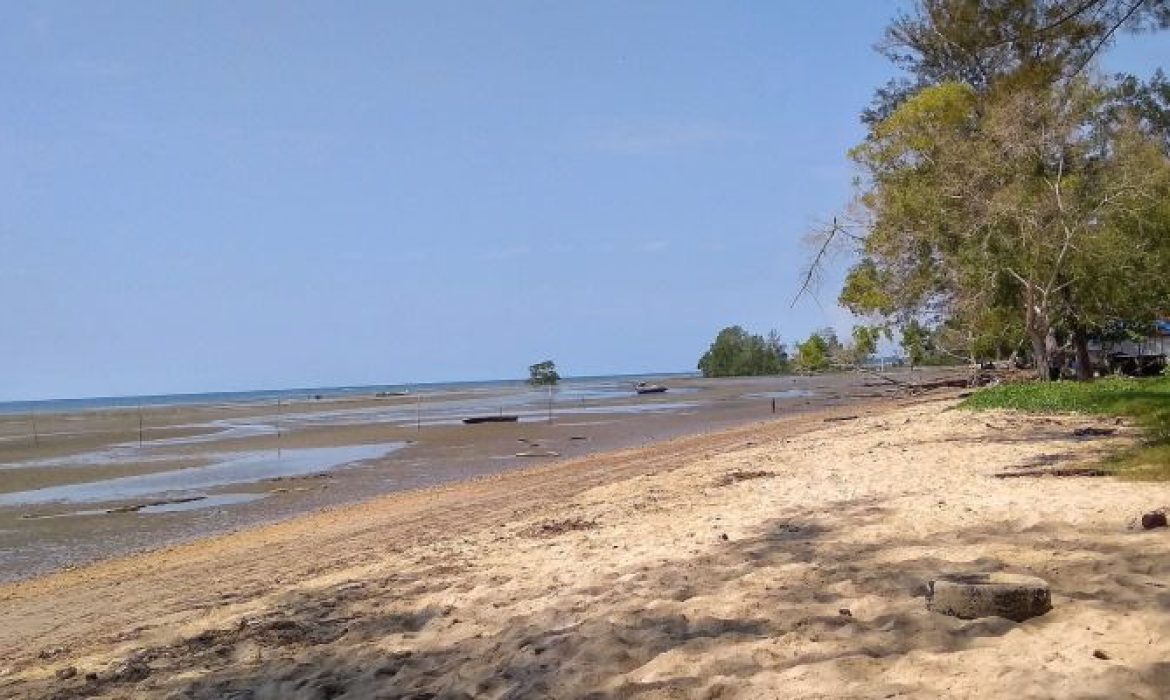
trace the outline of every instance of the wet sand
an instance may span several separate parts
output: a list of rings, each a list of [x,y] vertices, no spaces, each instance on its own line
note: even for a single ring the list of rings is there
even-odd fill
[[[894,386],[862,374],[725,380],[673,379],[667,394],[636,397],[629,387],[570,385],[556,395],[550,424],[541,393],[518,388],[375,398],[371,396],[244,405],[184,406],[0,416],[0,580],[20,579],[114,555],[140,551],[282,519],[323,507],[356,502],[389,492],[426,487],[504,471],[539,461],[567,459],[698,432],[710,431],[770,417],[773,398],[780,416],[889,396]],[[459,417],[496,411],[521,414],[517,424],[462,425]],[[215,478],[234,475],[240,480],[216,485]],[[187,484],[185,489],[168,490],[166,484]]]
[[[15,697],[343,698],[1084,697],[1164,698],[1170,690],[1169,540],[1165,532],[1134,529],[1140,512],[1170,503],[1170,485],[1078,478],[995,478],[1040,464],[1075,467],[1135,439],[1133,430],[1097,440],[1073,436],[1090,419],[953,412],[953,401],[936,395],[906,406],[888,400],[676,439],[378,499],[156,553],[120,559],[0,588],[0,694]],[[922,585],[937,573],[1001,570],[1042,576],[1052,584],[1054,610],[1022,624],[996,618],[962,621],[925,610]]]

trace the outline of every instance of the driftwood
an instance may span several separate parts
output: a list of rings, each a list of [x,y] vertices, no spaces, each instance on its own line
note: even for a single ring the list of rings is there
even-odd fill
[[[1090,437],[1109,436],[1113,435],[1117,432],[1117,428],[1086,427],[1074,429],[1073,435],[1077,437]]]
[[[998,479],[1017,478],[1035,478],[1047,476],[1060,477],[1101,477],[1108,476],[1109,472],[1101,469],[1089,468],[1062,468],[1058,469],[1004,472],[992,475]]]
[[[944,388],[968,388],[973,385],[971,379],[961,378],[951,378],[925,382],[910,385],[913,391],[927,391]]]
[[[896,379],[870,369],[858,367],[859,370],[900,388],[912,394],[944,388],[968,388],[982,386],[988,383],[991,379],[990,375],[977,373],[968,378],[962,377],[954,377],[922,382],[909,382]]]
[[[912,386],[912,384],[907,382],[901,381],[864,367],[858,367],[857,370],[864,372],[893,385],[904,388]],[[881,386],[878,384],[866,385],[869,386]]]

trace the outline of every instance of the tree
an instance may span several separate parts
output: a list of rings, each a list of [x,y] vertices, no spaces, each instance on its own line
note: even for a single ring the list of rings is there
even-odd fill
[[[698,362],[698,367],[705,377],[753,376],[780,374],[788,370],[788,356],[784,345],[776,331],[771,331],[767,338],[751,334],[738,325],[724,328],[718,333],[716,338]]]
[[[796,345],[796,364],[802,371],[811,372],[826,370],[831,366],[831,357],[834,347],[821,333],[814,332],[802,343]],[[836,338],[834,332],[830,337],[836,343]]]
[[[929,345],[930,341],[929,332],[919,322],[912,320],[903,327],[900,343],[907,357],[911,369],[922,364],[927,357],[930,350]]]
[[[1143,130],[1162,139],[1167,151],[1170,152],[1170,81],[1160,67],[1147,82],[1133,75],[1119,75],[1109,97],[1114,118],[1120,118],[1118,112],[1125,111],[1139,122]]]
[[[882,328],[862,325],[857,325],[852,330],[852,340],[848,347],[848,356],[851,363],[857,365],[863,364],[869,358],[874,355],[877,351],[882,332]]]
[[[1078,350],[1078,367],[1088,371],[1087,340],[1091,331],[1114,316],[1155,311],[1148,303],[1165,296],[1166,235],[1165,199],[1170,190],[1170,163],[1158,143],[1129,120],[1102,122],[1103,90],[1082,79],[1057,88],[1014,91],[981,100],[969,86],[950,83],[922,90],[872,130],[870,139],[852,153],[868,174],[871,187],[861,199],[872,217],[870,229],[859,238],[862,261],[849,275],[840,301],[856,312],[892,314],[904,327],[911,321],[938,324],[959,318],[975,328],[990,311],[1008,306],[1018,309],[1040,375],[1050,376],[1049,359],[1055,349],[1054,331],[1064,329]]]
[[[865,173],[854,221],[824,231],[822,252],[833,240],[849,241],[858,256],[840,295],[841,304],[890,328],[898,328],[913,358],[922,339],[961,343],[972,359],[979,351],[1016,352],[1025,336],[1041,376],[1050,376],[1049,360],[1065,336],[1077,350],[1079,371],[1088,373],[1087,340],[1091,333],[1118,318],[1139,319],[1166,305],[1170,231],[1170,176],[1160,79],[1122,89],[1085,78],[1081,72],[1120,29],[1167,26],[1170,20],[1169,0],[918,0],[915,13],[900,15],[888,29],[883,52],[908,72],[909,80],[879,90],[876,106],[862,116],[871,129],[866,141],[850,153]]]
[[[871,126],[890,116],[901,103],[923,88],[948,82],[961,82],[984,94],[1003,81],[1047,85],[1079,75],[1101,51],[1109,46],[1119,30],[1140,31],[1170,27],[1170,0],[918,0],[910,12],[901,12],[887,28],[877,50],[906,73],[877,90],[871,107],[863,112],[862,121]]]
[[[555,363],[551,360],[546,360],[529,366],[529,384],[536,386],[549,386],[557,384],[560,380],[560,376],[556,370]]]

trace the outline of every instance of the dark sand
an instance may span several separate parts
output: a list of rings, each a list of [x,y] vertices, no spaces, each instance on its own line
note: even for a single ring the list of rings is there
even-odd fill
[[[0,499],[7,493],[196,467],[223,455],[265,453],[279,461],[306,449],[401,443],[401,450],[345,468],[313,470],[306,474],[200,489],[192,493],[208,499],[178,505],[175,513],[156,506],[134,511],[145,504],[192,497],[191,493],[131,496],[90,503],[39,503],[0,507],[0,580],[18,579],[93,560],[270,522],[327,506],[360,501],[383,493],[419,488],[502,472],[531,463],[561,460],[734,426],[771,417],[773,397],[778,415],[792,415],[891,395],[896,387],[866,374],[721,380],[679,379],[667,382],[673,390],[665,394],[576,401],[556,397],[551,424],[543,412],[526,411],[518,423],[462,425],[457,417],[466,413],[495,413],[495,397],[472,393],[425,396],[419,405],[414,396],[380,398],[366,397],[273,404],[169,407],[0,417],[0,465],[88,457],[85,461],[0,469]],[[510,412],[507,392],[499,397],[500,410]],[[138,450],[140,418],[146,449]],[[558,456],[517,458],[516,453]],[[415,423],[416,410],[421,418],[421,430]]]

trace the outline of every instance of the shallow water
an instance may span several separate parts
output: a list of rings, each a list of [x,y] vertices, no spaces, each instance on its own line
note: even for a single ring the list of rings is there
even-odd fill
[[[268,495],[261,493],[227,493],[208,496],[197,500],[172,503],[165,503],[143,507],[136,513],[151,514],[181,512],[254,502]]]
[[[351,394],[339,401],[298,400],[278,406],[275,401],[144,412],[146,434],[141,446],[136,438],[140,422],[137,412],[87,412],[37,416],[42,437],[40,450],[34,445],[31,416],[0,417],[0,424],[24,444],[0,444],[0,479],[19,492],[0,494],[0,581],[23,578],[64,566],[277,520],[327,506],[358,501],[387,492],[421,488],[548,462],[514,457],[531,446],[572,458],[772,417],[769,401],[785,398],[784,414],[850,402],[852,391],[869,397],[889,387],[867,388],[863,377],[837,376],[703,380],[642,377],[671,386],[668,395],[637,396],[630,382],[609,378],[568,382],[552,393],[554,421],[548,422],[549,392],[518,383],[432,388],[408,396],[380,397]],[[460,425],[462,418],[502,413],[520,415],[520,424]],[[79,436],[74,450],[64,440],[43,440],[50,430]],[[276,485],[256,483],[282,476],[305,480]],[[277,454],[279,433],[290,447]],[[199,499],[181,503],[145,504],[194,497]],[[364,461],[392,454],[374,464]],[[344,468],[364,462],[369,468]]]
[[[777,399],[785,399],[811,397],[815,396],[815,392],[809,390],[797,389],[791,389],[779,391],[744,394],[744,398]]]
[[[269,479],[310,474],[325,471],[356,462],[382,457],[402,447],[403,443],[311,448],[224,453],[216,456],[216,461],[208,465],[146,474],[0,494],[0,506],[11,506],[53,503],[92,503],[130,499],[148,496],[182,493],[241,483],[250,483]]]

